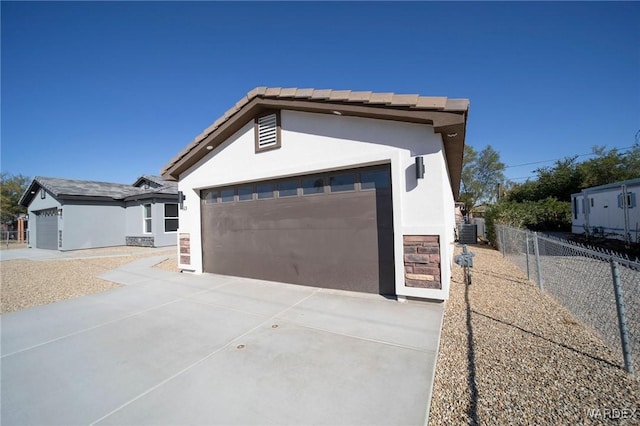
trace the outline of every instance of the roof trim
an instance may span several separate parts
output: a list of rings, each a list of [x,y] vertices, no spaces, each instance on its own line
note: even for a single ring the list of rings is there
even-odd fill
[[[169,180],[178,180],[181,173],[189,169],[208,153],[207,146],[218,146],[260,113],[269,109],[298,111],[331,114],[338,110],[342,115],[426,124],[434,126],[434,132],[442,134],[454,198],[458,196],[469,103],[468,99],[449,99],[445,97],[425,97],[417,95],[399,95],[392,93],[354,92],[347,90],[322,90],[310,89],[258,87],[252,90],[199,135],[170,161],[161,171],[163,178]]]
[[[164,185],[154,188],[144,189],[131,185],[108,182],[77,180],[73,179],[55,178],[36,176],[31,182],[19,200],[19,204],[23,206],[28,207],[41,188],[45,190],[54,198],[58,200],[79,200],[111,202],[120,202],[132,199],[145,197],[168,198],[177,198],[178,194],[176,183],[162,181]],[[135,182],[145,179],[152,180],[150,175],[144,175]],[[96,193],[95,186],[107,186],[107,189],[102,188]],[[91,185],[94,186],[94,191],[86,187]],[[76,185],[75,188],[70,189],[68,185]]]
[[[640,186],[640,178],[636,178],[632,179],[623,181],[586,188],[579,192],[571,194],[573,196],[579,196],[583,194],[583,192],[591,193],[598,192],[606,191],[607,190],[619,188],[623,185],[635,187],[636,186]]]

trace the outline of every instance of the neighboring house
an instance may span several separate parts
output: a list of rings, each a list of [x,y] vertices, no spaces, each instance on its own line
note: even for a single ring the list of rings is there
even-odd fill
[[[572,194],[572,233],[586,233],[605,236],[609,238],[622,239],[631,242],[640,242],[640,209],[637,204],[640,197],[640,178],[636,179],[588,188],[579,193]]]
[[[167,246],[177,244],[178,212],[178,192],[176,183],[165,181],[159,176],[142,175],[133,185],[55,178],[35,177],[21,198],[20,204],[28,208],[29,221],[28,243],[29,247],[60,250],[69,250],[128,245],[143,246]]]
[[[455,224],[454,200],[459,191],[469,100],[381,93],[305,89],[256,88],[243,97],[164,167],[164,179],[176,179],[185,198],[184,210],[180,210],[179,267],[199,273],[208,272],[313,286],[399,296],[444,299],[448,297]]]

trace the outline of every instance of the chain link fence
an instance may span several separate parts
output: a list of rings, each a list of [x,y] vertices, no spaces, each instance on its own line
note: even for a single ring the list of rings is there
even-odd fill
[[[584,324],[594,329],[608,346],[624,361],[625,368],[633,375],[635,371],[640,371],[640,262],[631,260],[618,254],[585,246],[524,230],[496,224],[497,245],[503,255],[526,272],[529,279],[538,283],[540,289],[551,294],[572,312],[574,316]]]
[[[17,231],[0,231],[0,245],[4,247],[16,246],[26,244],[26,232],[20,233]]]

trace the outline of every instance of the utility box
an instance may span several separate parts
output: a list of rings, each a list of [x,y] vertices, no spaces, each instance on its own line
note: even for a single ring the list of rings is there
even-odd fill
[[[477,244],[477,224],[458,224],[458,240],[460,244]]]

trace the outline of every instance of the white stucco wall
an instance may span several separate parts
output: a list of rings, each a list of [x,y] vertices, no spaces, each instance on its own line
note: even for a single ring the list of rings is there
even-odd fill
[[[448,295],[454,224],[454,205],[440,135],[434,133],[432,126],[392,121],[292,111],[281,111],[282,148],[255,154],[253,121],[249,122],[224,143],[215,149],[188,171],[180,175],[179,188],[186,195],[185,210],[180,211],[180,233],[190,233],[191,265],[181,265],[182,268],[202,272],[199,190],[203,188],[318,172],[358,167],[373,164],[390,163],[393,189],[394,221],[394,252],[396,260],[396,291],[397,295],[439,299],[446,299]],[[403,235],[440,235],[442,283],[442,290],[404,287]],[[425,179],[415,180],[415,156],[424,156]]]

